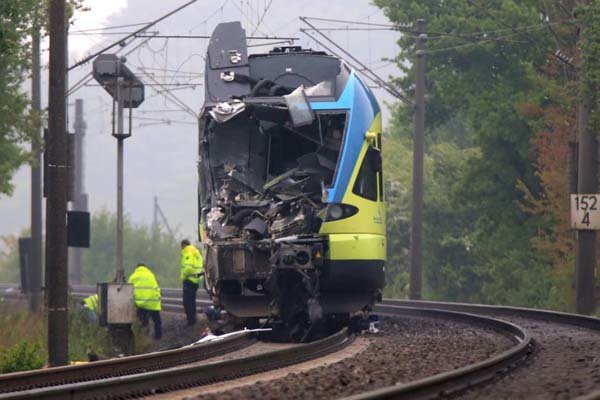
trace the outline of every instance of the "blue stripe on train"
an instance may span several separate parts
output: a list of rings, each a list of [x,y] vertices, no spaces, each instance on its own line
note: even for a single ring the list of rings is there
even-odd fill
[[[379,112],[380,109],[372,93],[354,73],[353,71],[348,79],[346,86],[337,102],[315,102],[311,103],[312,110],[348,110],[348,126],[346,127],[345,138],[342,149],[340,161],[338,167],[338,171],[332,186],[328,191],[328,202],[337,203],[341,202],[347,190],[348,184],[355,166],[364,141],[365,132],[369,129],[375,117]]]

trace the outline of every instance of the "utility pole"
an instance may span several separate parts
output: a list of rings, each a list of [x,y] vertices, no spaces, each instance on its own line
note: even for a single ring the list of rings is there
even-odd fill
[[[158,202],[158,197],[154,195],[154,212],[153,223],[154,229],[157,233],[160,229],[158,219],[159,215],[163,224],[173,239],[175,239],[175,235],[169,224],[169,223]]]
[[[594,132],[589,129],[589,97],[584,89],[580,93],[581,97],[577,106],[577,122],[578,154],[578,176],[577,193],[582,194],[597,194],[597,150],[597,143]],[[593,314],[595,310],[595,301],[596,235],[596,230],[577,230],[576,268],[575,278],[576,284],[576,312],[580,314]],[[578,39],[580,52],[579,56],[578,75],[579,85],[582,87],[586,86],[582,50],[582,43],[586,28],[581,25]],[[587,3],[587,0],[580,3]]]
[[[41,298],[42,250],[42,211],[41,160],[41,85],[40,38],[40,26],[38,20],[36,11],[36,15],[32,32],[32,89],[31,87],[32,108],[35,118],[35,131],[32,138],[31,148],[33,157],[33,163],[31,169],[31,232],[32,242],[30,272],[30,308],[32,312],[38,312],[40,308]]]
[[[74,192],[73,197],[72,210],[77,211],[87,211],[88,206],[87,201],[87,194],[84,193],[84,140],[86,125],[84,118],[84,103],[83,99],[76,99],[75,106],[75,117],[74,128],[75,132],[74,155]],[[81,248],[77,247],[70,248],[71,255],[70,262],[70,282],[73,284],[81,284]]]
[[[123,89],[124,79],[120,76],[117,80],[117,86],[116,90],[117,96],[117,134],[113,136],[117,138],[118,145],[117,148],[117,268],[115,282],[125,282],[125,277],[123,261],[123,200],[124,148],[124,139],[129,136],[123,135],[124,129],[124,102]]]
[[[46,208],[46,272],[48,276],[48,346],[49,366],[68,365],[68,268],[66,222],[67,200],[67,154],[65,89],[66,69],[66,25],[65,0],[51,0],[49,4],[50,21],[49,25],[50,41],[49,82],[49,102],[47,156],[48,186]]]
[[[422,225],[423,203],[423,187],[424,141],[425,103],[425,43],[426,39],[425,28],[425,21],[419,18],[416,22],[416,46],[415,73],[415,128],[413,152],[413,188],[412,207],[411,230],[411,258],[409,292],[409,298],[413,300],[421,300],[422,273]]]

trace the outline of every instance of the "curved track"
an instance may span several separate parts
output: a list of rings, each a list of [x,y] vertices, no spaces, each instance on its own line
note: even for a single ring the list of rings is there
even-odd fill
[[[118,378],[106,378],[92,382],[83,382],[1,395],[0,399],[36,398],[45,399],[66,397],[89,398],[107,397],[107,388],[110,387],[110,398],[117,398],[142,395],[220,381],[297,363],[334,351],[350,341],[343,332],[317,342],[246,358],[194,366],[182,366],[159,371],[139,373]],[[449,319],[490,328],[511,338],[517,344],[512,348],[487,360],[448,373],[442,374],[403,386],[401,392],[407,398],[431,397],[442,392],[452,392],[473,384],[492,379],[499,371],[503,371],[519,363],[531,353],[533,344],[527,332],[515,325],[500,320],[462,312],[401,306],[391,304],[380,306],[378,312],[394,315]],[[167,309],[174,311],[181,309],[177,290],[164,290],[163,302]],[[73,295],[77,297],[85,296],[94,289],[90,287],[77,287]],[[394,387],[394,398],[398,397],[398,387]],[[92,372],[97,364],[86,365]],[[379,395],[386,395],[384,389]]]
[[[218,341],[170,350],[120,358],[116,358],[79,365],[59,367],[6,374],[0,374],[0,393],[8,393],[89,381],[117,377],[164,369],[200,361],[238,350],[252,344],[256,341],[248,334],[241,334]]]
[[[387,299],[375,307],[375,312],[384,313],[396,307],[414,307],[472,313],[482,315],[492,315],[496,317],[515,321],[536,333],[538,340],[539,353],[545,353],[553,351],[551,347],[544,348],[544,337],[539,336],[539,324],[570,327],[582,328],[600,332],[600,319],[585,316],[566,313],[515,307],[481,305],[475,304]],[[460,381],[454,381],[454,377],[448,375],[457,375],[462,370],[456,370],[448,374],[441,374],[419,381],[363,393],[345,398],[344,400],[400,399],[426,399],[437,398],[472,387],[481,382],[475,378],[472,382],[468,375],[463,378],[456,376]],[[539,385],[548,389],[554,383],[561,386],[559,382],[551,382],[547,386],[544,380],[561,379],[550,377],[549,371],[540,371],[539,375],[527,377],[526,369],[522,371],[514,377],[517,382],[513,383],[513,389],[507,388],[512,383],[502,381],[483,391],[476,389],[464,395],[466,399],[489,398],[538,398],[542,399],[554,397],[560,392],[546,392],[542,389],[531,387],[531,381],[538,381]],[[462,385],[450,385],[450,388],[438,386],[438,383],[450,378],[450,383],[464,381]],[[558,356],[557,363],[559,374],[562,366],[567,370],[566,361]],[[595,392],[580,398],[586,400],[600,397],[600,392]],[[570,337],[561,337],[563,347],[569,347]],[[563,392],[561,398],[573,398],[578,396],[568,395]],[[418,391],[419,386],[426,389],[422,391]],[[548,364],[542,365],[542,369],[547,368]],[[531,324],[531,320],[540,322]],[[535,357],[543,356],[539,354]]]
[[[387,299],[375,307],[374,312],[382,314],[405,315],[452,319],[493,328],[495,330],[513,338],[516,344],[513,348],[487,360],[445,373],[438,374],[424,379],[360,394],[347,398],[352,400],[363,399],[400,399],[404,398],[417,399],[436,398],[458,392],[499,376],[505,376],[507,371],[515,367],[525,360],[535,360],[538,356],[528,358],[533,348],[533,342],[530,334],[514,324],[485,316],[492,316],[509,320],[521,324],[522,320],[525,327],[538,334],[531,320],[546,324],[555,324],[565,327],[571,326],[600,332],[600,319],[580,315],[540,310],[511,307],[478,305],[471,304]],[[176,289],[164,289],[163,294],[163,303],[166,311],[181,311],[181,291]],[[74,287],[74,296],[83,296],[93,292],[94,287]],[[211,303],[206,297],[199,294],[199,306],[205,306]],[[156,388],[130,392],[136,395],[153,392]],[[174,374],[184,374],[186,367],[170,369],[178,371]],[[600,393],[595,393],[581,399],[600,398]],[[523,375],[525,372],[507,375],[509,377]],[[499,384],[486,385],[482,388],[494,387]],[[470,392],[476,399],[478,391]],[[183,383],[175,386],[184,387],[188,383]],[[546,352],[554,350],[541,348]],[[27,398],[40,398],[39,395]],[[5,285],[0,285],[1,290]]]
[[[210,362],[199,365],[187,365],[155,371],[98,380],[4,394],[0,395],[0,400],[15,399],[38,399],[42,400],[71,398],[82,399],[117,399],[138,397],[195,386],[199,386],[220,381],[233,379],[302,362],[331,353],[352,342],[353,336],[349,336],[345,329],[336,334],[324,339],[312,343],[299,345],[281,350],[272,351],[252,356],[217,362]],[[95,363],[89,364],[93,368]]]
[[[483,389],[472,390],[464,397],[468,399],[484,397],[507,398],[531,398],[533,389],[539,399],[555,396],[562,398],[573,398],[579,396],[583,399],[600,398],[599,384],[594,384],[594,365],[585,365],[583,358],[589,359],[590,352],[595,354],[594,347],[586,353],[585,342],[570,342],[572,334],[580,338],[586,336],[585,330],[590,330],[600,333],[600,319],[586,316],[551,311],[501,306],[494,306],[471,304],[387,299],[375,307],[375,313],[387,313],[391,306],[402,306],[456,311],[484,315],[489,315],[514,322],[525,327],[539,342],[538,354],[528,360],[525,367],[517,373],[508,375],[494,372],[484,374],[484,378],[478,376],[477,367],[470,371],[459,371],[458,375],[441,374],[418,382],[413,382],[405,387],[398,386],[356,396],[355,399],[384,398],[435,398],[448,393],[459,391],[498,376],[504,377],[491,385],[479,386]],[[548,368],[559,371],[567,369],[573,372],[566,378],[555,372],[550,378]],[[428,387],[421,395],[403,395],[402,392],[421,391],[420,387]],[[173,305],[180,294],[176,289],[168,294],[173,297]],[[199,300],[200,305],[211,303],[204,297]],[[566,358],[572,359],[569,365],[563,363]],[[577,349],[580,343],[584,344],[581,349]],[[508,368],[516,366],[509,362]],[[573,354],[564,354],[565,349]],[[553,361],[555,366],[548,367]],[[541,364],[541,370],[535,368]],[[498,367],[503,372],[508,370]],[[468,372],[463,377],[461,372]]]

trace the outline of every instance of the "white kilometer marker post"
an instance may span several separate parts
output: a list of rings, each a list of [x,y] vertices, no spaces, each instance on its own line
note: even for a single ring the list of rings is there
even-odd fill
[[[584,230],[600,230],[600,194],[571,194],[570,202],[571,216],[571,227],[575,229]]]

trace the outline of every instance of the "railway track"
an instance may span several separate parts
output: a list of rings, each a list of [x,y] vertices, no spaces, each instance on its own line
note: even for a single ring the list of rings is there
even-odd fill
[[[545,323],[576,327],[600,332],[600,319],[591,317],[559,312],[514,307],[426,301],[419,301],[386,299],[375,308],[376,312],[383,313],[395,307],[418,307],[422,309],[443,310],[471,313],[481,315],[492,315],[498,318],[514,320],[532,330],[539,327],[533,324],[527,324],[527,319]],[[426,399],[442,397],[451,393],[460,392],[473,387],[482,382],[478,376],[479,365],[475,364],[466,368],[434,376],[418,381],[371,391],[344,398],[344,400],[408,399]],[[491,388],[488,393],[473,391],[471,395],[466,395],[465,398],[493,398],[497,388]],[[600,391],[595,391],[585,396],[564,396],[560,398],[576,398],[580,400],[600,399]],[[501,393],[498,398],[514,398],[514,395],[507,393]],[[541,393],[537,392],[538,398],[549,398],[550,394]],[[521,398],[532,398],[533,392]],[[491,380],[493,376],[487,374],[486,379]],[[499,376],[506,371],[497,370]],[[509,385],[505,381],[498,385]],[[512,364],[509,368],[517,365]],[[475,372],[474,376],[469,374]]]
[[[389,311],[390,307],[401,306],[455,311],[490,316],[515,322],[530,332],[538,342],[538,352],[543,354],[530,358],[522,370],[509,376],[515,378],[513,384],[509,378],[495,379],[496,383],[482,387],[490,389],[481,391],[473,390],[464,398],[471,399],[492,397],[497,393],[503,393],[504,398],[511,398],[519,395],[523,398],[530,398],[530,393],[519,387],[531,387],[532,383],[537,383],[538,398],[547,398],[557,395],[562,398],[575,398],[579,396],[584,399],[600,398],[599,384],[580,384],[579,380],[592,381],[595,368],[592,364],[585,370],[581,360],[596,352],[592,349],[587,351],[583,348],[578,351],[569,340],[574,336],[579,337],[586,336],[585,331],[589,330],[600,333],[600,320],[596,318],[559,312],[512,307],[439,302],[386,299],[373,310],[381,315]],[[382,389],[357,395],[350,399],[423,398],[434,398],[442,394],[461,391],[475,386],[483,381],[505,376],[508,369],[517,365],[509,362],[507,369],[500,365],[496,368],[489,368],[487,373],[477,371],[484,365],[475,365],[464,371],[456,370],[451,375],[442,374],[419,381]],[[548,367],[552,371],[560,371],[565,368],[581,372],[568,379],[558,373],[548,374]],[[572,354],[553,356],[547,354],[565,350],[560,348],[569,348]],[[568,391],[560,386],[584,386]],[[201,298],[198,305],[205,305],[209,301],[205,298]],[[176,290],[169,294],[175,299],[179,297]],[[569,366],[565,365],[563,359],[571,358]],[[541,370],[536,370],[535,365],[542,364]],[[554,337],[548,338],[555,329]],[[417,396],[420,391],[426,394]],[[559,387],[551,390],[553,385]],[[535,374],[541,374],[540,379]]]
[[[184,365],[161,370],[140,372],[133,369],[131,374],[117,373],[110,376],[102,375],[96,367],[96,363],[88,364],[81,371],[91,372],[84,379],[83,375],[69,378],[52,378],[54,383],[73,381],[57,386],[31,388],[19,383],[18,390],[22,392],[7,393],[0,395],[0,399],[48,399],[69,397],[76,398],[105,398],[110,387],[110,398],[118,398],[144,395],[221,381],[301,362],[334,351],[352,340],[344,333],[339,333],[321,341],[251,357],[193,366]],[[514,347],[488,360],[427,380],[426,385],[422,382],[416,382],[403,389],[409,398],[422,395],[429,397],[441,391],[450,392],[471,384],[493,378],[498,371],[505,370],[517,364],[531,353],[533,344],[528,334],[516,325],[495,319],[462,312],[392,305],[387,305],[385,309],[378,311],[389,315],[400,316],[411,316],[454,320],[490,328],[511,338],[516,343]],[[181,306],[177,290],[164,290],[163,302],[166,310],[181,311]],[[73,293],[74,297],[84,297],[93,291],[93,287],[75,287]],[[31,382],[37,372],[22,373],[23,380]],[[52,371],[60,368],[44,370],[47,376],[52,376]],[[209,300],[199,299],[200,305],[206,305]],[[62,373],[72,367],[62,367]],[[3,386],[10,391],[10,383]]]
[[[490,328],[511,338],[515,344],[512,348],[483,361],[457,369],[418,380],[359,394],[346,398],[346,400],[371,399],[429,399],[456,393],[501,376],[505,376],[508,371],[530,360],[534,345],[531,335],[524,329],[515,324],[496,319],[501,318],[517,321],[528,319],[543,322],[583,328],[600,332],[600,319],[571,314],[512,307],[436,302],[386,299],[373,310],[378,314],[450,319]],[[181,311],[181,292],[176,289],[165,289],[163,293],[163,303],[167,311]],[[74,287],[73,294],[79,297],[93,292],[94,287]],[[137,392],[126,392],[130,395],[141,395],[163,390],[154,387],[150,389],[136,389]],[[168,370],[175,375],[170,378],[176,380],[178,375],[186,375],[186,367],[180,367]],[[167,389],[182,388],[193,384],[184,382],[179,384],[165,384]],[[198,301],[200,306],[206,306],[211,302],[203,295]],[[40,397],[37,391],[33,397],[0,397],[1,398],[59,398],[57,397]],[[110,379],[104,379],[102,384],[114,384]],[[598,393],[583,398],[599,398]],[[137,377],[145,374],[138,374],[130,378],[136,381]],[[155,380],[163,379],[157,375],[153,375]],[[232,372],[231,378],[239,375]],[[95,398],[85,395],[80,398]],[[30,395],[23,391],[20,395]],[[6,286],[0,285],[0,291]],[[491,315],[497,318],[488,318]],[[64,385],[62,389],[68,390]]]
[[[127,357],[109,359],[86,364],[28,371],[0,375],[0,393],[8,393],[83,382],[94,380],[112,378],[164,369],[205,360],[217,356],[235,351],[253,344],[257,341],[249,334],[242,333],[214,342],[210,342],[182,348]]]
[[[345,329],[331,336],[311,343],[298,345],[284,349],[267,352],[257,355],[216,362],[209,362],[198,365],[184,365],[166,369],[108,378],[99,378],[94,380],[8,393],[0,394],[0,400],[33,399],[45,400],[70,398],[75,399],[112,399],[133,398],[229,380],[302,362],[331,353],[351,343],[353,338]],[[88,364],[92,370],[96,364]],[[51,375],[54,369],[47,369]]]

